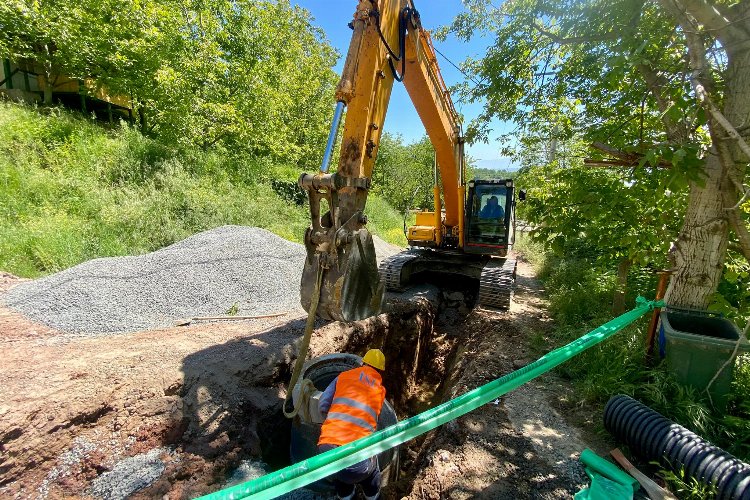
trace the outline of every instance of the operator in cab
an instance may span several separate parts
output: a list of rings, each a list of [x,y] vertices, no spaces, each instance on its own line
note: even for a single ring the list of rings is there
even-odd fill
[[[499,205],[497,196],[492,195],[489,199],[485,205],[480,212],[479,217],[483,219],[493,219],[504,218],[504,211],[503,207]]]
[[[382,384],[382,376],[385,366],[385,355],[378,349],[371,349],[364,356],[362,366],[341,373],[329,384],[319,399],[319,409],[325,417],[318,442],[318,449],[321,453],[346,444],[371,434],[376,430],[379,415],[385,399],[386,391]],[[361,486],[366,499],[373,500],[380,498],[381,474],[376,455],[342,470],[332,477],[339,499],[354,499],[357,483]]]

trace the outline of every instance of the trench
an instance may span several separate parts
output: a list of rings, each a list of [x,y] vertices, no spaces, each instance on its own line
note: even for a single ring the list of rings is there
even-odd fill
[[[383,379],[387,393],[386,397],[400,421],[442,403],[454,379],[452,372],[461,335],[454,326],[471,312],[476,298],[476,287],[462,281],[447,283],[438,275],[430,281],[441,284],[441,288],[431,285],[425,285],[402,294],[389,294],[385,313],[362,321],[344,324],[332,323],[317,329],[312,339],[309,359],[336,352],[362,354],[371,347],[378,347],[384,352],[387,362]],[[284,418],[280,405],[260,418],[252,418],[256,409],[251,404],[242,405],[238,420],[243,421],[257,420],[256,429],[250,433],[258,437],[258,447],[250,446],[227,466],[226,477],[234,476],[231,469],[244,461],[263,461],[267,473],[291,464],[290,455],[292,420]],[[422,437],[401,447],[397,474],[391,477],[389,488],[398,491],[407,490],[416,472],[420,447],[426,438]],[[271,385],[288,383],[294,359],[279,368],[278,375]]]

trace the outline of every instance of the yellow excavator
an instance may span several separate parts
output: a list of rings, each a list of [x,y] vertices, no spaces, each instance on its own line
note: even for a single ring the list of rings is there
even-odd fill
[[[463,138],[459,118],[442,77],[430,35],[421,25],[420,16],[412,0],[359,0],[350,27],[353,33],[340,82],[336,90],[336,108],[321,169],[318,174],[301,174],[298,184],[308,193],[312,223],[304,237],[307,254],[301,285],[301,303],[308,313],[312,307],[324,319],[350,321],[363,319],[379,312],[384,290],[400,291],[424,279],[459,275],[478,283],[478,306],[508,309],[515,280],[516,261],[506,257],[513,243],[515,198],[513,181],[509,179],[471,180],[467,185]],[[410,248],[377,264],[372,236],[366,228],[365,208],[372,174],[394,81],[402,81],[435,149],[434,210],[416,213],[416,224],[405,231]],[[337,172],[328,172],[341,120],[346,110]]]

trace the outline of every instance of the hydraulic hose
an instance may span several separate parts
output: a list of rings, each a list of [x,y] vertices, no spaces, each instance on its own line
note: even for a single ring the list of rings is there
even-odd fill
[[[750,500],[750,466],[746,464],[727,452],[713,445],[696,434],[670,420],[636,400],[625,395],[618,395],[611,398],[605,407],[604,416],[605,428],[618,439],[627,444],[634,453],[650,460],[659,460],[664,464],[676,470],[683,469],[686,476],[716,487],[718,500]]]

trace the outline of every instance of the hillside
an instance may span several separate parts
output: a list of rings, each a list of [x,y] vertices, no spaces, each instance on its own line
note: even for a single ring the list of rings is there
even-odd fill
[[[295,181],[300,169],[257,159],[235,156],[223,152],[184,147],[171,147],[145,137],[125,124],[106,129],[83,116],[56,108],[36,109],[9,103],[0,103],[0,270],[25,277],[35,277],[64,269],[96,257],[140,254],[161,248],[201,231],[226,224],[254,226],[267,229],[288,240],[300,242],[308,223],[308,209],[274,190],[271,180],[283,180],[287,186]],[[381,199],[372,196],[367,207],[371,230],[390,243],[404,245],[401,215]]]

